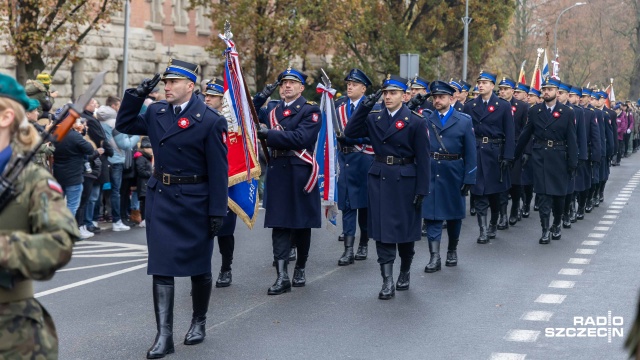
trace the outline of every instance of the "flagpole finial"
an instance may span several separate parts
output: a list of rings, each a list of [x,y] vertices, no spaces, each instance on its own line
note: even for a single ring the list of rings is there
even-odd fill
[[[231,32],[231,26],[229,21],[227,20],[225,20],[224,29],[224,36],[229,40],[231,40],[233,36],[233,35]]]
[[[613,84],[614,80],[614,78],[610,78],[610,83]]]

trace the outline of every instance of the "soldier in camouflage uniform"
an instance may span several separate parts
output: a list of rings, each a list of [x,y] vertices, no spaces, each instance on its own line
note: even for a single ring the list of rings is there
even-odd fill
[[[63,266],[70,260],[74,241],[79,237],[78,228],[63,199],[61,187],[46,170],[30,162],[23,170],[15,184],[18,195],[0,212],[0,359],[58,359],[58,338],[53,321],[48,313],[34,297],[33,280],[46,280],[51,278],[56,270]],[[3,175],[19,157],[36,145],[38,138],[37,131],[26,120],[25,109],[35,108],[38,103],[27,98],[23,88],[11,77],[0,74],[0,170]]]

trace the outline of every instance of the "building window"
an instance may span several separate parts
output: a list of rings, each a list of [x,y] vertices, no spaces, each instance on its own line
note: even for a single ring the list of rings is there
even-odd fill
[[[208,7],[203,6],[199,6],[196,10],[196,29],[198,35],[211,36],[211,19],[207,16],[210,10]]]
[[[145,22],[145,26],[153,30],[162,30],[162,25],[165,18],[163,8],[163,0],[145,0],[150,3],[150,9],[151,15],[149,21]]]
[[[173,15],[172,13],[174,28],[175,32],[181,32],[185,33],[188,32],[189,18],[188,11],[187,13],[186,9],[188,5],[188,0],[172,0],[173,10]]]

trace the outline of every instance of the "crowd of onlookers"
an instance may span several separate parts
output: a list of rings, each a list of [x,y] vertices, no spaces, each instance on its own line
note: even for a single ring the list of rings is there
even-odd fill
[[[127,231],[133,226],[145,227],[144,212],[144,200],[146,196],[146,184],[153,172],[153,156],[149,138],[120,133],[115,128],[116,117],[121,103],[121,98],[111,96],[101,105],[95,99],[91,99],[69,133],[60,142],[47,142],[39,148],[34,161],[51,172],[62,187],[68,207],[76,219],[82,239],[87,239],[101,232],[100,222],[111,223],[112,231]],[[52,111],[55,94],[49,90],[50,78],[39,77],[35,80],[29,80],[26,87],[28,95],[41,103],[39,108],[27,114],[28,119],[42,134],[52,126],[55,116],[59,116],[62,108]],[[141,112],[146,111],[147,105],[156,100],[160,91],[155,88],[146,101]]]

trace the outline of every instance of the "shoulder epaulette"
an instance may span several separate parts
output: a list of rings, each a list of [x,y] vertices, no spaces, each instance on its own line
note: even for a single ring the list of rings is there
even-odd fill
[[[569,109],[573,110],[573,107],[572,106],[568,106],[569,108]]]
[[[316,102],[312,101],[306,101],[306,104],[313,105],[318,105]]]
[[[370,113],[377,113],[381,112],[381,109],[376,109],[378,110],[371,110]]]
[[[424,117],[423,114],[421,114],[413,110],[412,109],[412,113],[420,117]],[[427,110],[429,109],[424,109],[423,112],[426,110]]]
[[[595,112],[594,108],[586,108],[588,109]]]

